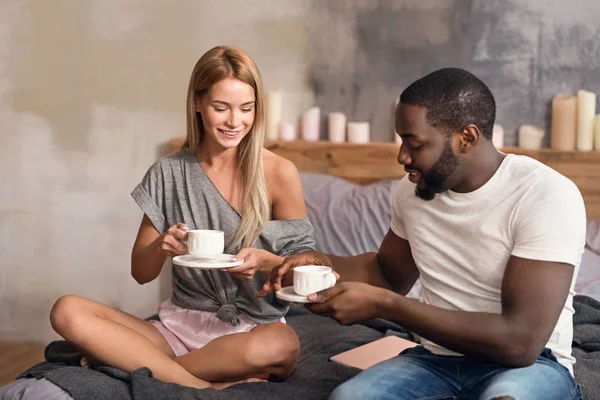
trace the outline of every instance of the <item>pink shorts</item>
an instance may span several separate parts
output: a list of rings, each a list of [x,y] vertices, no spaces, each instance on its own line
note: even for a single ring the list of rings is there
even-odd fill
[[[236,317],[240,323],[235,326],[228,322],[222,321],[216,317],[217,314],[213,312],[193,310],[182,308],[174,305],[170,299],[163,302],[159,308],[159,314],[160,321],[150,321],[166,339],[174,353],[178,357],[200,348],[218,337],[236,333],[248,332],[260,325],[245,315],[240,314]],[[280,321],[285,323],[283,316]]]

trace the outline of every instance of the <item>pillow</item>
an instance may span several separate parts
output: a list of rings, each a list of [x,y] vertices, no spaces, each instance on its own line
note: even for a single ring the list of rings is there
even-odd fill
[[[587,225],[586,240],[586,246],[591,250],[597,254],[600,254],[600,220],[591,220],[593,221],[588,221]]]
[[[301,176],[305,201],[308,209],[308,215],[314,227],[318,251],[341,256],[347,256],[377,251],[384,236],[390,227],[391,213],[391,202],[394,189],[399,180],[387,180],[364,186],[355,184],[336,177],[319,174],[301,172]]]

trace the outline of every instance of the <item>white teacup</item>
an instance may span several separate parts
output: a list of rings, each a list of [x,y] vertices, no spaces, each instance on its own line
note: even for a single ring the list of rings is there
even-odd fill
[[[190,230],[188,233],[188,237],[186,243],[189,253],[195,256],[204,256],[219,255],[224,252],[224,232],[216,230]]]
[[[310,265],[300,266],[293,269],[293,284],[294,292],[299,295],[304,296],[332,287],[336,284],[336,277],[331,268],[326,266]]]

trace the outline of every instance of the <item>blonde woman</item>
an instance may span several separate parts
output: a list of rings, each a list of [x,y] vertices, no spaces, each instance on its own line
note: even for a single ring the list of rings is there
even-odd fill
[[[252,379],[283,380],[293,371],[300,350],[296,333],[283,321],[288,306],[272,296],[260,297],[256,295],[271,270],[282,262],[285,256],[314,248],[313,230],[308,220],[298,171],[292,163],[264,149],[264,100],[260,73],[251,58],[239,49],[221,46],[211,49],[199,59],[191,75],[187,99],[187,142],[182,150],[162,158],[152,166],[132,194],[144,214],[132,252],[132,275],[141,285],[154,280],[159,274],[166,258],[187,253],[185,242],[188,229],[223,230],[228,251],[245,261],[240,266],[221,271],[173,266],[173,297],[159,306],[159,321],[148,322],[89,299],[71,295],[61,297],[52,308],[51,321],[55,330],[84,354],[82,366],[92,362],[113,366],[128,372],[146,366],[160,380],[198,388],[223,388],[236,382]]]

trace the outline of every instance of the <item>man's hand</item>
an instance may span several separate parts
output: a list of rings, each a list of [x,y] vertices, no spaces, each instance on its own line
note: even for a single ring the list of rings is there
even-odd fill
[[[282,264],[276,267],[272,270],[269,278],[263,286],[262,290],[257,293],[257,296],[262,297],[274,291],[278,291],[284,286],[291,286],[293,283],[292,269],[298,266],[309,265],[319,265],[332,267],[331,261],[327,255],[314,251],[309,251],[286,257]],[[339,279],[339,275],[337,273],[335,278]]]
[[[393,293],[391,291],[366,284],[358,282],[342,282],[333,287],[308,296],[309,300],[316,302],[312,304],[305,304],[306,308],[314,313],[333,318],[343,325],[348,325],[378,317],[380,313],[381,305],[385,298]]]

